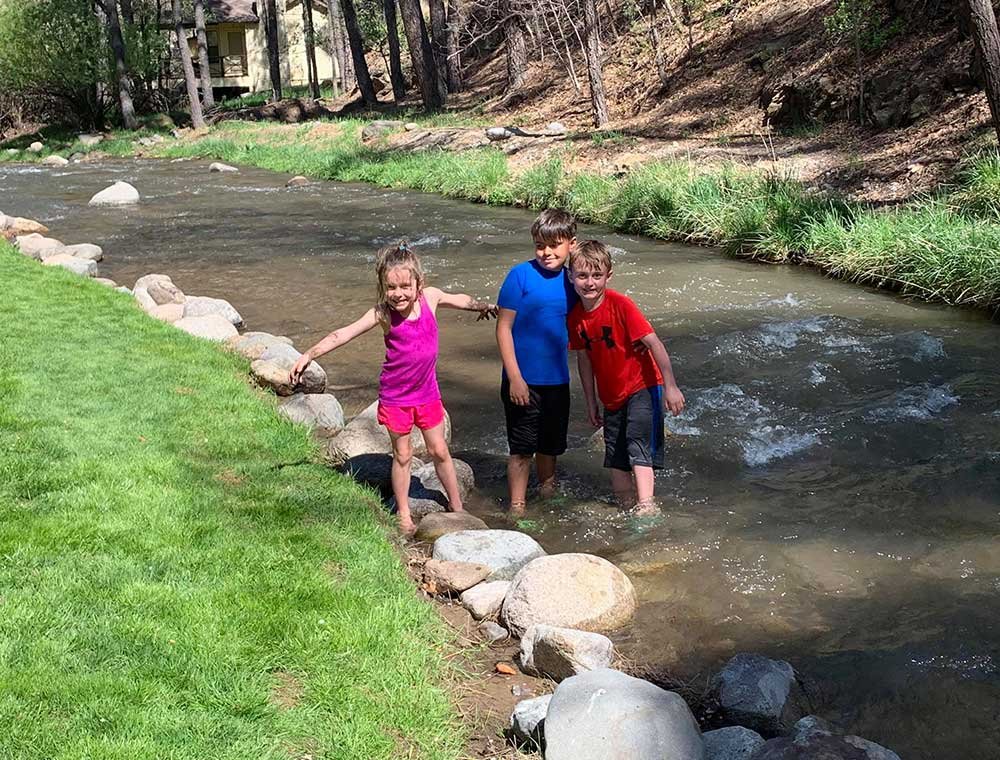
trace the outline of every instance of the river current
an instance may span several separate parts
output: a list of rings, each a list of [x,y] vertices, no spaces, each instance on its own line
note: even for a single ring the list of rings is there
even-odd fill
[[[575,403],[560,495],[549,502],[530,504],[524,527],[549,550],[598,553],[622,567],[635,582],[641,605],[634,625],[616,639],[626,656],[697,684],[738,651],[754,651],[789,660],[801,674],[816,713],[896,751],[906,760],[996,760],[1000,750],[1000,327],[982,314],[922,304],[825,278],[811,269],[743,263],[708,250],[627,237],[584,225],[580,238],[600,237],[614,248],[612,286],[637,301],[668,347],[689,408],[669,422],[667,468],[656,477],[662,517],[637,519],[616,509],[580,403]],[[509,266],[532,255],[529,211],[478,206],[423,194],[325,182],[287,191],[284,176],[249,168],[235,174],[209,174],[206,161],[81,163],[61,169],[0,165],[0,211],[40,219],[65,243],[96,242],[106,250],[100,273],[129,286],[143,273],[166,272],[185,293],[226,298],[243,314],[249,329],[288,335],[303,350],[331,329],[355,320],[374,300],[373,254],[379,246],[405,238],[420,252],[431,284],[493,300]],[[439,378],[454,424],[453,451],[475,465],[480,492],[471,508],[499,527],[503,521],[505,435],[498,391],[500,367],[491,327],[471,315],[442,311]],[[321,360],[349,415],[375,399],[383,345],[373,332]],[[134,183],[144,200],[135,208],[87,208],[89,196],[119,178]]]

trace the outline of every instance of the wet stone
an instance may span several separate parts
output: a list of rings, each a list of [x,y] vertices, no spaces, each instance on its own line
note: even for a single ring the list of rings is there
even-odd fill
[[[715,678],[714,685],[722,712],[727,721],[753,729],[767,736],[779,733],[789,721],[790,696],[796,673],[789,663],[771,659],[759,654],[742,653],[733,657]]]
[[[452,533],[480,530],[487,530],[488,526],[479,518],[466,512],[441,512],[426,515],[419,524],[415,535],[416,540],[427,542],[433,542],[442,536]]]
[[[706,760],[749,760],[755,751],[765,744],[765,740],[757,733],[742,726],[733,726],[707,732],[702,735],[706,750]]]

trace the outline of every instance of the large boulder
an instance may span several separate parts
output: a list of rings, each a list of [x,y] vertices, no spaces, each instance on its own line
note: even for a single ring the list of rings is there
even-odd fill
[[[68,245],[64,247],[63,253],[67,253],[78,258],[91,260],[97,262],[103,261],[103,249],[99,246],[88,243],[78,244]]]
[[[149,315],[161,321],[169,323],[175,323],[183,318],[183,305],[174,303],[167,303],[155,306],[148,311]]]
[[[607,560],[592,555],[572,553],[548,556],[533,560],[522,568],[513,579],[511,588],[504,603],[502,623],[519,636],[532,625],[540,623],[595,632],[614,630],[626,624],[636,611],[636,596],[632,583],[624,573]]]
[[[15,245],[23,255],[40,261],[57,253],[62,253],[65,247],[62,242],[54,238],[46,237],[38,233],[23,234],[15,237]]]
[[[424,564],[424,581],[433,584],[439,594],[459,594],[481,583],[491,572],[489,567],[476,563],[447,561],[431,559]]]
[[[224,342],[238,333],[236,328],[229,322],[223,318],[215,315],[210,315],[203,317],[185,317],[175,322],[174,326],[194,336],[217,342]]]
[[[279,402],[279,413],[294,422],[326,432],[336,431],[344,427],[344,414],[340,402],[332,394],[305,394],[299,393],[285,398]]]
[[[713,691],[717,697],[722,715],[727,722],[756,730],[766,736],[772,736],[783,731],[801,716],[794,713],[795,706],[791,697],[792,687],[795,682],[795,672],[791,665],[784,661],[774,660],[759,654],[739,653],[731,659],[713,680]]]
[[[492,581],[477,584],[460,595],[460,599],[462,604],[470,613],[474,619],[479,620],[497,617],[502,607],[503,601],[510,586],[510,581]]]
[[[549,704],[545,720],[546,760],[610,760],[614,758],[634,760],[705,760],[705,751],[699,728],[688,706],[680,696],[647,682],[610,669],[600,669],[570,677],[558,685]]]
[[[429,462],[421,467],[412,469],[411,473],[420,483],[425,490],[439,493],[445,497],[445,489],[438,476],[433,462]],[[460,497],[465,500],[474,487],[475,480],[473,471],[470,465],[454,457],[452,460],[456,471]]]
[[[530,751],[542,751],[544,747],[544,721],[553,695],[549,694],[521,701],[516,704],[511,716],[508,738],[515,747],[526,749]]]
[[[172,278],[168,275],[156,273],[152,273],[139,277],[133,286],[133,290],[143,289],[148,290],[154,283],[158,283],[166,285],[173,286]]]
[[[611,667],[614,651],[613,642],[602,634],[540,624],[529,627],[521,639],[520,660],[521,668],[525,673],[548,678],[557,682],[583,672]]]
[[[345,427],[329,444],[329,456],[333,462],[342,462],[362,454],[383,453],[391,453],[392,449],[391,440],[386,428],[377,421],[377,401],[371,404],[350,421]],[[410,438],[414,456],[425,457],[427,453],[421,434],[413,434]],[[447,441],[451,441],[451,424],[450,417],[446,411],[445,424],[445,436]]]
[[[113,206],[118,205],[128,205],[138,203],[140,199],[140,195],[136,188],[127,182],[118,181],[94,195],[89,201],[89,205],[94,206],[109,205]]]
[[[765,741],[758,733],[741,726],[732,726],[706,732],[702,735],[706,750],[706,760],[748,760],[758,749],[764,745]]]
[[[256,331],[251,331],[243,334],[229,342],[229,347],[252,361],[260,358],[264,351],[273,345],[280,343],[291,345],[291,340],[283,336],[275,336],[269,333]]]
[[[44,258],[42,262],[43,266],[57,266],[68,270],[80,276],[95,277],[98,273],[98,267],[95,261],[78,258],[68,254],[59,253],[55,255]]]
[[[252,362],[250,368],[251,376],[258,385],[272,390],[276,395],[284,397],[293,395],[296,391],[296,387],[292,385],[288,369],[273,362],[258,359]],[[218,320],[222,317],[213,317]]]
[[[144,289],[148,294],[157,305],[173,304],[185,306],[186,296],[172,281],[166,280],[155,280],[149,282]],[[186,308],[183,308],[184,316],[198,317],[196,316],[207,316],[204,314],[188,313]],[[143,290],[143,288],[136,287],[135,291]]]
[[[534,559],[545,556],[544,550],[533,538],[517,531],[499,530],[474,530],[451,533],[436,540],[433,549],[434,559],[481,563],[491,568],[490,580],[506,580],[512,578],[523,567]]]
[[[324,393],[327,382],[326,373],[318,363],[312,361],[302,374],[297,385],[292,386],[288,374],[302,355],[291,346],[280,342],[271,345],[262,352],[260,358],[251,364],[251,373],[260,384],[272,388],[278,395],[287,396],[297,391],[307,393]]]
[[[464,511],[462,512],[439,512],[428,514],[421,519],[414,537],[419,541],[430,543],[434,542],[442,536],[463,531],[488,530],[488,526],[479,518]]]
[[[244,324],[244,320],[237,310],[226,300],[216,298],[197,296],[187,297],[184,303],[186,317],[200,317],[215,314],[224,318],[238,328]]]

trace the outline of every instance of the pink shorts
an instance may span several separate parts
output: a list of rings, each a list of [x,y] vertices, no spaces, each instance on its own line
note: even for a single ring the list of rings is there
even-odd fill
[[[410,406],[387,406],[379,402],[377,409],[377,419],[379,423],[385,425],[390,431],[399,435],[408,435],[415,424],[421,430],[431,429],[442,423],[445,418],[445,411],[442,401],[439,399],[425,404]]]

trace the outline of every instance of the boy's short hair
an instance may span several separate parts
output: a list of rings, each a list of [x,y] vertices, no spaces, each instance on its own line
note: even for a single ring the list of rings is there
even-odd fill
[[[531,228],[531,233],[533,241],[551,245],[555,245],[563,241],[571,240],[576,237],[576,222],[573,216],[564,210],[549,208],[542,211],[536,219]]]
[[[570,252],[569,260],[570,270],[600,271],[606,273],[610,273],[612,269],[612,263],[610,251],[603,243],[597,240],[588,240],[577,244],[574,250]]]

